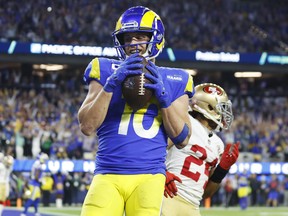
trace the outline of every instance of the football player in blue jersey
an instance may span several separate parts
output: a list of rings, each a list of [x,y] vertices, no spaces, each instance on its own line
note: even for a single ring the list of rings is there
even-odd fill
[[[187,72],[181,69],[155,66],[155,59],[163,49],[165,43],[163,23],[158,15],[148,8],[141,6],[136,6],[125,11],[116,23],[116,28],[112,35],[120,60],[101,58],[94,58],[85,69],[84,80],[89,86],[88,93],[78,112],[78,117],[81,131],[88,136],[96,132],[99,138],[99,146],[96,158],[96,167],[91,185],[84,201],[81,214],[83,216],[101,215],[110,216],[122,216],[124,212],[126,216],[159,216],[160,212],[165,183],[165,161],[168,136],[178,149],[183,148],[187,143],[191,134],[191,128],[188,113],[189,98],[193,97],[193,79]],[[141,55],[149,61],[145,68],[151,72],[144,75],[153,83],[144,85],[144,87],[153,91],[153,96],[145,106],[137,110],[133,110],[126,102],[122,95],[121,84],[127,76],[141,74],[143,67]]]
[[[37,160],[33,163],[31,170],[30,179],[28,183],[28,190],[25,192],[27,199],[24,205],[24,210],[21,214],[21,216],[26,216],[26,215],[28,211],[29,207],[33,205],[35,212],[35,216],[40,215],[40,213],[38,213],[38,208],[40,200],[41,195],[41,191],[40,186],[41,186],[43,171],[43,166],[49,158],[47,154],[42,152],[37,156]]]

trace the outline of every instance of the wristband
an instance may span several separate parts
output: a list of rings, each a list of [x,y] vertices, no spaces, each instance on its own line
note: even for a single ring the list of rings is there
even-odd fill
[[[183,128],[179,135],[173,138],[170,138],[172,142],[176,145],[180,144],[185,140],[189,133],[189,129],[186,123],[185,123]]]
[[[216,183],[221,183],[221,182],[228,172],[229,171],[222,168],[222,167],[218,165],[214,171],[214,172],[210,178],[210,180]]]

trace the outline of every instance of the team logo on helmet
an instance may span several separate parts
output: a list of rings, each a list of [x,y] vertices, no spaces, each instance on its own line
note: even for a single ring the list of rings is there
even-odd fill
[[[220,96],[223,95],[223,91],[219,88],[216,86],[208,86],[210,85],[206,86],[203,88],[204,93],[205,92],[211,94],[216,94]]]

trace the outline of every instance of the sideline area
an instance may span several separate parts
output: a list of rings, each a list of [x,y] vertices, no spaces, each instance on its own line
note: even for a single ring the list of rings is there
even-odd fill
[[[208,209],[201,207],[201,215],[204,216],[232,216],[230,215],[237,216],[269,216],[267,215],[276,216],[287,216],[288,207],[266,207],[248,207],[246,211],[240,210],[240,207],[231,207],[227,208],[221,207],[212,207]],[[81,207],[76,207],[64,206],[63,208],[49,207],[40,207],[39,210],[41,216],[80,216]],[[14,207],[6,207],[3,212],[3,216],[20,216],[22,209]],[[34,216],[33,208],[31,208],[27,216]]]
[[[40,216],[71,216],[75,215],[79,216],[80,214],[81,208],[79,207],[68,207],[68,206],[60,209],[55,207],[39,207],[39,210]],[[3,211],[2,216],[20,216],[24,208],[10,207],[5,207]],[[34,209],[33,207],[30,207],[28,212],[26,216],[35,216]]]

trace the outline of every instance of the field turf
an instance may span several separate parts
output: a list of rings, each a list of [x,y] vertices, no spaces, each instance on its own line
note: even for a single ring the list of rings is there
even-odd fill
[[[220,207],[213,207],[209,209],[201,208],[201,212],[202,216],[288,216],[288,207],[279,207],[275,208],[271,207],[248,207],[248,209],[244,210],[244,211],[237,207],[224,208]],[[68,207],[66,206],[60,209],[53,207],[40,207],[39,210],[42,216],[80,216],[80,212],[81,208],[79,207]],[[19,209],[11,207],[6,207],[3,213],[3,216],[9,216],[11,215],[16,216],[20,216],[21,210],[23,209]],[[33,209],[31,206],[29,210],[30,213],[26,216],[33,216]]]

